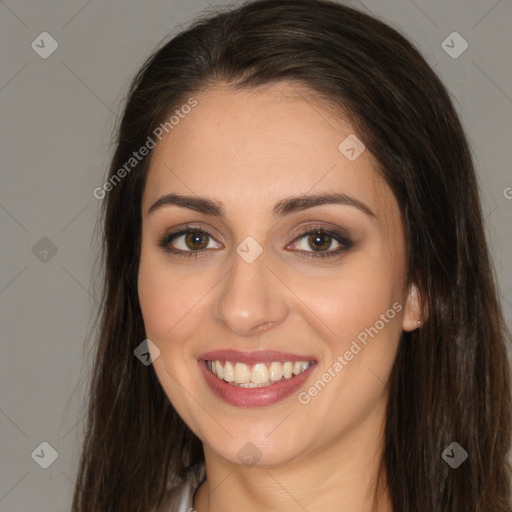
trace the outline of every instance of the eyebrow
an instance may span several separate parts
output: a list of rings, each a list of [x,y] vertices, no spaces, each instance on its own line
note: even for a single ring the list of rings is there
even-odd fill
[[[371,217],[377,218],[373,211],[364,203],[354,198],[342,193],[327,193],[323,194],[305,195],[287,197],[276,204],[273,210],[273,218],[282,217],[291,213],[301,211],[321,205],[330,204],[336,204],[350,206],[354,207]],[[221,203],[215,200],[197,196],[188,196],[172,193],[160,197],[149,209],[147,213],[149,214],[167,205],[174,205],[185,208],[191,209],[200,213],[217,217],[223,219],[226,217],[225,212]]]

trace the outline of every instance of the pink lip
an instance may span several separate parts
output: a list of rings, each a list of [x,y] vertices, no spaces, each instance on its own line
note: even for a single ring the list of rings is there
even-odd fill
[[[289,361],[293,362],[298,361],[315,361],[314,355],[304,356],[276,351],[270,350],[247,352],[241,352],[239,351],[226,349],[224,350],[212,351],[201,355],[198,359],[203,360],[215,361],[218,360],[221,362],[229,361],[234,362],[240,362],[252,366],[258,363],[264,363],[269,364],[274,361],[279,362],[284,362]]]
[[[313,357],[305,357],[273,351],[265,351],[246,353],[228,350],[203,353],[198,363],[208,385],[214,394],[229,404],[241,407],[259,407],[271,405],[286,398],[298,390],[304,382],[308,379],[316,365],[316,361],[307,370],[289,379],[283,380],[268,386],[256,388],[243,388],[228,383],[214,375],[207,367],[207,360],[213,361],[217,360],[222,361],[242,362],[248,365],[253,365],[260,362],[285,361],[313,361]]]

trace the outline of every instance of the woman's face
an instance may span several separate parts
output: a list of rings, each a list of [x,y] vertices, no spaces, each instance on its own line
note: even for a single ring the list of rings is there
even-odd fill
[[[147,337],[161,350],[153,363],[158,379],[177,412],[205,444],[205,451],[233,463],[277,465],[301,460],[329,449],[332,454],[346,443],[376,439],[382,430],[387,396],[385,384],[391,369],[402,330],[413,330],[418,320],[416,296],[405,287],[406,251],[400,212],[392,192],[376,172],[376,162],[354,137],[354,130],[346,119],[336,118],[305,92],[283,82],[251,91],[238,91],[221,85],[194,96],[197,103],[158,144],[153,153],[142,205],[142,244],[138,288]],[[309,200],[330,194],[331,202]],[[152,207],[159,199],[170,194],[176,195]],[[214,376],[209,366],[220,368]]]

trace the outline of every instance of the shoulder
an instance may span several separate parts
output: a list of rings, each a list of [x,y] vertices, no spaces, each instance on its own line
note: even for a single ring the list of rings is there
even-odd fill
[[[189,512],[193,507],[193,498],[194,494],[197,489],[205,479],[205,468],[204,463],[190,468],[185,479],[175,479],[170,483],[163,499],[159,506],[153,512]]]

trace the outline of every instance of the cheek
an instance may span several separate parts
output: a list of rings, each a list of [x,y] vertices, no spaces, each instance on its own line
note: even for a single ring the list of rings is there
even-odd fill
[[[325,417],[324,428],[330,432],[338,432],[348,428],[352,422],[366,418],[382,399],[385,393],[385,384],[393,365],[401,332],[401,321],[403,306],[394,297],[395,292],[388,279],[375,280],[380,273],[369,272],[367,267],[366,272],[354,273],[339,278],[335,286],[332,281],[328,292],[316,283],[307,298],[319,306],[313,311],[329,329],[323,329],[324,360],[315,377],[299,398],[300,403],[312,408],[319,417]]]
[[[150,251],[142,251],[138,279],[138,296],[147,335],[162,342],[183,325],[182,321],[194,312],[194,305],[198,303],[205,292],[202,288],[201,280],[193,277],[185,277],[171,267],[161,256]]]
[[[138,292],[139,300],[147,336],[151,339],[161,340],[165,337],[165,333],[172,327],[174,317],[180,314],[180,306],[177,294],[173,294],[171,289],[166,281],[158,270],[141,262],[141,266],[138,279]]]
[[[357,336],[361,331],[377,322],[382,314],[386,313],[394,304],[402,302],[401,285],[397,270],[388,258],[382,257],[355,259],[345,266],[341,266],[338,272],[334,272],[329,276],[322,276],[315,279],[301,277],[294,284],[294,291],[307,307],[311,308],[314,312],[323,322],[334,339],[339,343]],[[399,324],[399,315],[395,308],[388,316],[392,316],[393,323]]]
[[[147,337],[157,344],[161,350],[167,350],[167,344],[163,342],[168,337],[179,320],[185,316],[187,308],[186,294],[183,293],[184,286],[180,281],[179,275],[175,271],[171,274],[164,258],[149,246],[146,240],[142,248],[138,279],[138,295]]]
[[[186,340],[190,337],[197,322],[197,310],[193,306],[198,303],[200,296],[197,286],[190,288],[188,283],[175,272],[170,273],[168,269],[159,256],[151,255],[151,257],[141,256],[138,280],[138,295],[147,337],[159,347],[160,355],[153,363],[153,368],[161,385],[170,401],[187,424],[198,434],[195,418],[200,414],[194,408],[183,388],[192,390],[191,374],[187,366],[183,362],[186,356],[191,357],[186,352]],[[183,293],[187,289],[197,290],[191,294]]]
[[[190,373],[183,372],[184,364],[195,364],[195,358],[191,349],[194,345],[194,338],[209,319],[209,300],[218,278],[215,273],[201,272],[180,272],[176,265],[172,265],[159,254],[151,253],[141,257],[138,279],[138,296],[147,338],[157,345],[163,357],[157,359],[155,367],[164,363],[166,368],[174,374],[182,376],[182,381],[190,378]]]
[[[331,380],[332,374],[337,375],[328,386],[329,390],[316,403],[318,408],[322,403],[326,410],[339,407],[348,412],[350,403],[354,415],[357,410],[369,408],[383,391],[383,384],[391,371],[401,333],[402,318],[404,309],[402,291],[403,271],[401,257],[397,250],[393,253],[380,247],[368,247],[366,251],[343,264],[336,273],[316,279],[301,279],[294,290],[299,297],[304,297],[306,305],[301,311],[318,324],[314,317],[321,319],[325,354],[324,367],[318,373],[317,380],[331,368],[331,372],[325,378]],[[339,355],[343,358],[340,364]],[[314,314],[308,312],[309,307]],[[338,360],[338,366],[333,367]]]

